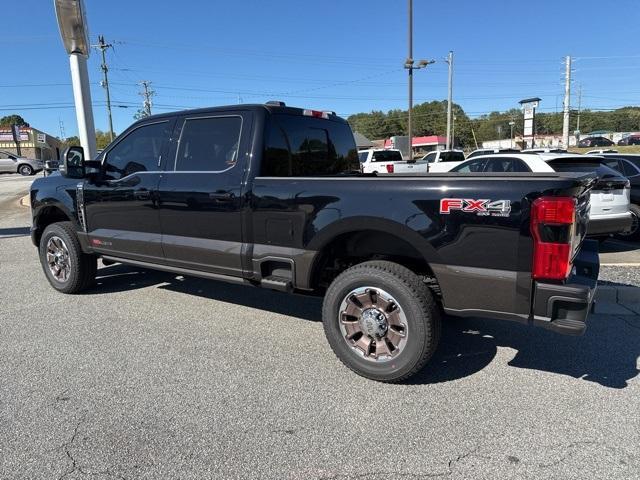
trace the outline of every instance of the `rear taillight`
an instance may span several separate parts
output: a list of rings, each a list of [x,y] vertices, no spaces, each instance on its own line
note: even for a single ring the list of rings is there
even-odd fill
[[[575,234],[576,210],[576,203],[574,198],[568,197],[540,197],[533,202],[531,212],[531,231],[534,242],[533,256],[532,277],[536,279],[563,280],[567,278],[571,270],[572,247]]]
[[[387,173],[394,173],[394,165],[392,164],[387,164],[386,167]]]

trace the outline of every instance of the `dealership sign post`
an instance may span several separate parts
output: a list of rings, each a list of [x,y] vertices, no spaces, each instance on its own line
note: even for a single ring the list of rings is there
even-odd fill
[[[525,148],[528,144],[530,139],[530,144],[529,148],[535,148],[535,112],[541,99],[536,97],[522,100],[519,102],[522,108],[524,116],[524,126],[523,139],[525,143]]]
[[[87,61],[90,51],[90,46],[83,0],[54,0],[55,9],[63,43],[70,59],[70,65],[79,137],[87,159],[94,159],[96,155],[96,139],[87,66]]]

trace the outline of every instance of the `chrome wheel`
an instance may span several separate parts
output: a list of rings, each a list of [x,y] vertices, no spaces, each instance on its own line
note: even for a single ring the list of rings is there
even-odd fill
[[[406,344],[408,336],[408,325],[406,317],[401,307],[394,297],[384,290],[374,287],[360,287],[349,292],[342,301],[339,310],[339,322],[340,330],[344,339],[353,351],[367,360],[374,362],[386,362],[396,357],[403,349]]]
[[[30,166],[26,165],[22,165],[19,169],[19,173],[24,176],[28,176],[32,174],[32,169]]]
[[[71,262],[67,246],[61,238],[57,236],[53,236],[48,239],[46,250],[46,260],[50,271],[54,279],[60,282],[66,282],[68,279],[71,272]]]

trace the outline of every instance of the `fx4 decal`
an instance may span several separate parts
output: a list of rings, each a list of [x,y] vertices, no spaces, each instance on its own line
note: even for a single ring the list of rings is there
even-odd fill
[[[451,198],[444,198],[440,200],[440,214],[449,214],[456,210],[469,213],[474,213],[480,216],[497,216],[504,217],[509,216],[511,209],[510,200],[497,200],[493,201],[489,199],[473,199]]]

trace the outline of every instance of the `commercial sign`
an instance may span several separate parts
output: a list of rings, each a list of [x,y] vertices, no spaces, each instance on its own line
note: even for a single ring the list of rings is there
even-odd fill
[[[0,129],[0,142],[14,142],[14,138],[12,130],[9,128],[5,129]],[[21,130],[19,136],[19,141],[29,141],[29,135],[28,131]]]

